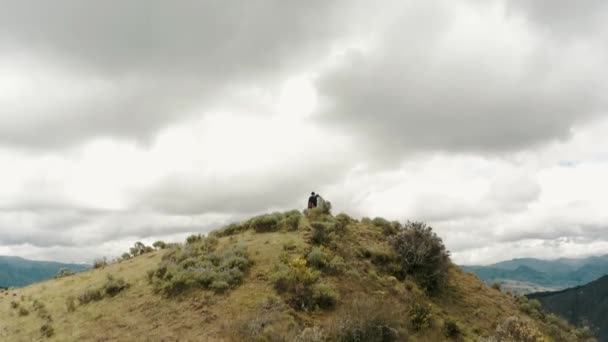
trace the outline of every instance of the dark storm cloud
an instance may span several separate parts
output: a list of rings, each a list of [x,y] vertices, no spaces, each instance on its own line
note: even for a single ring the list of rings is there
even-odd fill
[[[326,101],[319,120],[361,136],[376,153],[393,156],[404,151],[433,150],[488,152],[520,150],[551,140],[568,138],[573,126],[606,112],[606,69],[600,67],[606,60],[605,45],[598,42],[591,49],[575,40],[557,41],[547,38],[542,30],[522,19],[522,10],[514,14],[491,1],[494,6],[477,2],[468,3],[466,15],[461,11],[432,11],[440,2],[432,1],[403,11],[382,35],[381,42],[366,50],[353,50],[343,64],[319,78],[318,86]],[[608,11],[603,10],[599,15],[608,23]],[[591,38],[594,30],[585,32]],[[459,6],[450,2],[451,7]]]
[[[0,51],[17,57],[24,55],[41,59],[51,68],[58,66],[71,77],[83,83],[89,97],[62,104],[52,100],[45,108],[32,108],[26,103],[13,108],[0,108],[4,115],[0,119],[0,142],[39,147],[50,147],[78,142],[88,137],[101,135],[140,139],[148,138],[159,129],[191,113],[192,107],[220,96],[226,87],[251,83],[260,84],[326,54],[330,44],[340,32],[338,15],[340,1],[309,1],[305,2],[266,0],[240,2],[218,1],[146,1],[140,0],[85,2],[73,0],[43,1],[4,1],[0,2]],[[97,93],[87,85],[99,81],[106,87]],[[54,93],[51,81],[36,91]],[[31,101],[36,102],[37,94],[31,93]]]

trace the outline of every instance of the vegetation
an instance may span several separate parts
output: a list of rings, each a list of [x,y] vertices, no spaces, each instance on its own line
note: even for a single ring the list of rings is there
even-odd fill
[[[477,341],[483,338],[499,341],[529,336],[554,341],[587,341],[589,329],[577,329],[555,316],[545,313],[536,302],[507,295],[483,285],[475,276],[464,272],[450,263],[448,254],[440,240],[425,224],[413,223],[400,224],[379,218],[358,220],[343,214],[335,216],[324,210],[305,210],[263,215],[241,222],[231,224],[208,234],[193,234],[182,244],[156,243],[151,247],[136,243],[126,257],[91,270],[18,289],[10,289],[0,293],[0,318],[3,338],[10,340],[37,340],[49,338],[55,340],[191,340],[328,342],[333,341]],[[30,314],[21,315],[21,307]]]
[[[236,246],[220,252],[216,251],[219,240],[213,236],[205,237],[199,235],[195,237],[189,237],[186,245],[173,248],[163,257],[163,261],[157,269],[148,273],[148,279],[153,285],[156,291],[168,296],[175,296],[196,288],[209,289],[219,293],[224,292],[239,285],[251,263],[245,246]]]
[[[432,230],[432,228],[421,222],[408,222],[396,235],[390,238],[390,243],[394,250],[398,256],[399,270],[398,276],[402,278],[406,276],[410,276],[414,278],[419,285],[431,294],[436,293],[444,287],[448,279],[450,262],[449,255],[442,241]]]

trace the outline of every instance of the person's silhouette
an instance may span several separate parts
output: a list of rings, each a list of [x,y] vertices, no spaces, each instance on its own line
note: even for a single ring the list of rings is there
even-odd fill
[[[312,191],[310,198],[309,196],[308,205],[308,209],[312,209],[317,207],[317,196],[314,191],[313,193]]]

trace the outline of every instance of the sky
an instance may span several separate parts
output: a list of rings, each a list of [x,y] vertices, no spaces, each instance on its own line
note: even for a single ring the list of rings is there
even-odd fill
[[[608,2],[601,0],[578,2],[567,0],[390,0],[379,2],[356,0],[319,0],[181,1],[135,0],[83,2],[79,0],[0,0],[0,254],[69,262],[91,262],[94,258],[119,256],[137,241],[181,241],[191,233],[203,233],[257,214],[305,207],[309,192],[316,191],[332,202],[335,213],[345,212],[357,218],[378,216],[401,221],[425,221],[435,229],[458,264],[485,264],[517,257],[579,257],[608,254]]]

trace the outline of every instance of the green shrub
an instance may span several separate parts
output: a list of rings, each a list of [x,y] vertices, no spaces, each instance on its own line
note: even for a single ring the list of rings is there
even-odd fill
[[[153,248],[149,246],[144,245],[143,243],[138,241],[134,245],[134,246],[130,248],[130,253],[133,257],[145,254],[153,251]]]
[[[320,308],[325,309],[329,309],[335,307],[335,306],[339,299],[339,295],[329,285],[321,283],[319,283],[312,286],[312,298],[315,304]]]
[[[149,271],[147,276],[156,291],[168,296],[174,296],[195,288],[209,289],[219,293],[236,286],[241,283],[245,272],[251,264],[244,246],[238,246],[227,249],[220,253],[215,251],[218,241],[216,237],[211,236],[199,239],[195,242],[171,249],[164,257],[160,265],[154,270]]]
[[[294,342],[326,342],[326,336],[324,332],[321,328],[315,326],[313,327],[306,327],[295,337]]]
[[[300,224],[300,221],[302,217],[302,213],[300,211],[296,210],[291,210],[293,211],[289,211],[282,214],[283,217],[279,224],[281,229],[282,229],[289,231],[294,231],[298,229]]]
[[[157,249],[163,249],[167,248],[167,244],[163,241],[160,240],[156,241],[155,241],[152,246]]]
[[[498,291],[501,291],[501,284],[497,282],[493,282],[495,283],[492,283],[491,288],[492,288]]]
[[[217,231],[216,233],[219,237],[226,236],[231,236],[245,231],[250,228],[248,223],[232,223]]]
[[[186,244],[192,244],[200,242],[205,238],[200,234],[192,234],[186,238]]]
[[[362,297],[355,300],[349,304],[339,313],[338,318],[332,330],[330,341],[357,342],[386,342],[406,340],[406,336],[402,335],[398,315],[395,311],[391,303],[378,301],[373,298],[367,297]]]
[[[18,311],[19,316],[25,316],[29,315],[29,311],[25,308],[24,307],[20,307]]]
[[[408,222],[404,228],[397,234],[391,237],[389,241],[397,256],[399,267],[397,276],[403,278],[406,276],[412,276],[420,286],[432,294],[441,290],[447,282],[450,263],[449,254],[446,250],[442,241],[432,230],[432,228],[423,223],[417,222]]]
[[[97,288],[91,288],[89,289],[88,289],[78,297],[80,304],[85,304],[103,299],[103,294],[101,290]]]
[[[319,245],[329,245],[335,238],[335,234],[334,229],[336,224],[332,222],[322,222],[311,222],[312,231],[311,238],[311,243]]]
[[[523,296],[518,297],[519,309],[523,312],[533,317],[541,319],[544,318],[544,314],[542,311],[542,305],[539,300],[533,299],[529,299]]]
[[[273,232],[279,230],[279,223],[283,216],[275,213],[275,214],[264,215],[256,217],[250,220],[249,224],[252,229],[257,232]]]
[[[400,224],[398,223],[396,224],[392,223],[385,219],[380,217],[376,217],[371,221],[372,225],[381,229],[384,235],[388,235],[390,236],[395,234],[399,232]]]
[[[99,259],[95,259],[93,263],[93,267],[94,269],[103,268],[107,266],[108,264],[107,258],[105,257]]]
[[[71,296],[68,296],[66,299],[66,311],[69,312],[73,312],[76,310],[75,301],[75,297]]]
[[[54,334],[54,329],[50,323],[46,323],[42,325],[40,329],[40,332],[43,337],[49,338],[53,336]]]
[[[495,332],[495,338],[501,341],[535,342],[542,342],[547,341],[546,337],[532,325],[518,317],[513,316],[508,318],[498,326]]]
[[[61,278],[71,276],[75,274],[76,272],[72,270],[68,269],[61,268],[57,274],[54,278]]]
[[[101,291],[105,295],[112,297],[116,296],[119,293],[131,286],[121,278],[115,278],[111,275],[108,275],[106,282],[103,286]]]
[[[270,278],[273,283],[275,288],[279,293],[285,293],[288,297],[288,301],[296,310],[309,310],[318,307],[324,309],[333,307],[338,299],[338,295],[327,285],[317,283],[320,277],[319,272],[309,267],[308,267],[306,259],[299,256],[278,265]]]
[[[331,273],[336,274],[340,274],[344,273],[347,269],[347,265],[343,258],[340,256],[336,256],[329,262],[328,267],[328,269]]]
[[[229,326],[231,334],[236,335],[234,340],[239,341],[293,341],[295,337],[295,328],[296,324],[292,316],[288,314],[289,309],[280,298],[272,297],[268,297],[257,305],[256,309],[249,315],[237,320]]]
[[[450,319],[447,319],[444,323],[443,331],[445,336],[449,338],[458,338],[461,334],[461,329],[459,325],[454,321]]]
[[[13,301],[11,301],[10,304],[11,308],[15,309],[19,307],[19,302]]]
[[[312,249],[307,256],[307,261],[308,265],[318,269],[322,269],[326,267],[328,263],[328,259],[326,254],[318,247],[313,247]]]
[[[293,251],[297,249],[297,245],[296,244],[293,240],[289,240],[283,244],[283,250],[286,251]]]
[[[121,260],[129,260],[131,258],[131,254],[126,252],[121,255]]]
[[[410,322],[412,327],[415,331],[419,331],[430,327],[432,314],[431,313],[431,308],[430,304],[425,305],[415,302],[410,308],[409,314]]]

